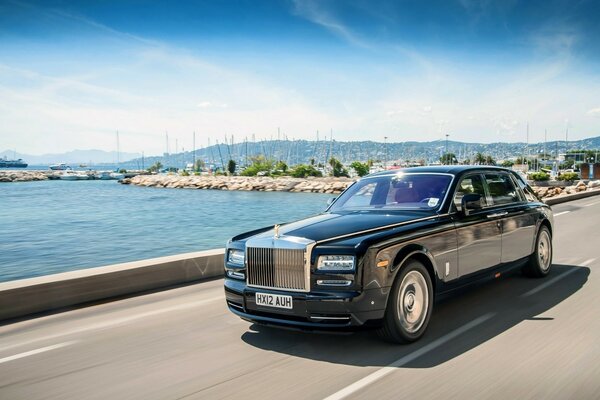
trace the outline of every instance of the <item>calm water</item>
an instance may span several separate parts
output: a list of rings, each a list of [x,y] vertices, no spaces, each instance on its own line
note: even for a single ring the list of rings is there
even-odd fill
[[[0,184],[0,281],[5,281],[167,255],[223,247],[227,239],[238,233],[269,225],[298,219],[318,213],[325,208],[328,195],[296,193],[219,191],[145,188],[119,184],[115,181],[43,181]]]

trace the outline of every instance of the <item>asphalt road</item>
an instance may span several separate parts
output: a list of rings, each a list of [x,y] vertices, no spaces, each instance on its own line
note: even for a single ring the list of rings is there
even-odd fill
[[[319,399],[360,398],[395,399],[407,398],[480,399],[600,399],[600,246],[598,231],[600,220],[600,198],[593,197],[555,206],[555,255],[551,274],[543,279],[533,280],[516,275],[504,277],[451,298],[436,305],[428,333],[420,342],[406,346],[395,346],[381,342],[373,333],[363,332],[350,335],[319,335],[268,329],[252,326],[229,313],[225,306],[221,281],[214,281],[80,309],[6,325],[0,327],[0,399],[205,399],[228,398],[253,399]]]

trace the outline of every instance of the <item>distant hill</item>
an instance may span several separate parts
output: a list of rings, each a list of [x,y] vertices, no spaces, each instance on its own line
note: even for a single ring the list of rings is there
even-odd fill
[[[114,164],[117,160],[117,151],[111,151],[109,152],[101,150],[75,150],[64,153],[58,154],[30,155],[26,154],[16,153],[16,158],[21,158],[30,165],[47,165],[56,163],[79,164],[83,163],[90,164]],[[125,162],[142,156],[138,153],[127,153],[121,152],[119,158],[121,162]],[[15,158],[15,153],[12,151],[4,151],[0,153],[0,158],[6,157],[10,159]]]
[[[324,163],[333,156],[345,163],[354,161],[381,160],[424,161],[428,163],[438,161],[446,149],[446,142],[442,140],[426,142],[413,141],[390,143],[367,141],[356,142],[348,141],[267,140],[258,142],[236,143],[232,145],[220,144],[196,150],[196,159],[201,159],[208,163],[213,163],[217,165],[226,164],[231,157],[240,165],[245,165],[246,159],[261,154],[276,160],[283,160],[289,165],[309,162],[314,158],[317,163]],[[471,158],[478,152],[491,156],[498,161],[527,154],[532,155],[543,153],[545,143],[508,143],[502,142],[485,144],[448,141],[448,151],[455,154],[459,160]],[[600,149],[600,136],[574,141],[550,141],[545,144],[546,152],[550,154],[563,153],[567,150],[584,149]],[[193,152],[174,154],[144,158],[146,168],[159,160],[164,166],[182,167],[193,160]],[[129,162],[140,164],[142,160],[138,159]]]

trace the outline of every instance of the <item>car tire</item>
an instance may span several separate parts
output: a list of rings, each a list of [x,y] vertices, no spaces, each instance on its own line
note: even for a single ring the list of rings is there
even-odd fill
[[[549,272],[552,262],[553,249],[552,244],[552,237],[548,228],[543,225],[539,230],[536,239],[534,252],[531,254],[527,263],[523,268],[524,274],[529,277],[540,278],[546,276]]]
[[[416,260],[408,260],[397,275],[392,288],[384,316],[382,327],[378,331],[379,336],[388,342],[404,344],[416,341],[423,335],[427,328],[430,319],[433,306],[433,286],[429,273],[423,264]]]

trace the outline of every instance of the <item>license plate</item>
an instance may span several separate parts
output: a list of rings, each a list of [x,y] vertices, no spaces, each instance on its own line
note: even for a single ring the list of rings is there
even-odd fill
[[[262,293],[256,293],[255,297],[257,305],[278,308],[291,309],[293,308],[292,304],[293,304],[292,296],[287,295],[283,295]]]

